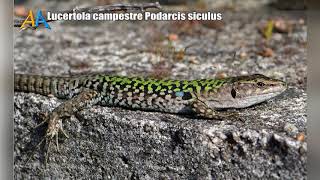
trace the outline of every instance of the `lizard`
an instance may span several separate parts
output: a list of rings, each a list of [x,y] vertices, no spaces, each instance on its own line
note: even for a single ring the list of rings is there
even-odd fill
[[[14,88],[15,92],[21,92],[34,93],[48,96],[52,96],[66,100],[48,114],[39,125],[46,123],[48,124],[43,140],[39,144],[45,140],[49,140],[49,147],[51,142],[55,137],[57,150],[59,150],[58,143],[58,136],[60,132],[66,137],[68,137],[63,128],[63,121],[75,113],[95,105],[110,106],[115,106],[137,110],[150,111],[156,111],[168,113],[183,114],[190,114],[202,118],[214,119],[220,116],[219,110],[231,108],[246,108],[273,98],[284,92],[288,88],[287,84],[283,81],[265,76],[260,74],[232,77],[210,79],[188,80],[157,79],[138,77],[114,76],[103,74],[62,77],[21,74],[14,74]]]

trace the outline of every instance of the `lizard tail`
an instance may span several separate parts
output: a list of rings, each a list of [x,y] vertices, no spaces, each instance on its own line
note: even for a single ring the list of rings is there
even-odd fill
[[[16,91],[25,92],[29,92],[38,94],[47,95],[51,94],[58,97],[62,97],[68,94],[69,88],[69,82],[68,84],[69,78],[62,78],[46,76],[33,75],[21,74],[15,74],[14,77],[14,90]]]

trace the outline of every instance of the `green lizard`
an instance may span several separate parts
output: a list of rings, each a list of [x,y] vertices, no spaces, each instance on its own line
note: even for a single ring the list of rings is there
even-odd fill
[[[46,139],[51,140],[55,137],[58,149],[58,133],[61,132],[67,137],[62,125],[62,121],[76,112],[96,104],[106,106],[117,106],[134,109],[182,114],[192,114],[199,117],[208,118],[216,118],[219,114],[217,110],[227,108],[245,108],[263,102],[280,94],[286,90],[287,86],[285,82],[258,74],[246,76],[232,77],[221,79],[181,80],[161,80],[137,77],[127,77],[103,75],[92,75],[73,77],[54,77],[33,75],[15,74],[14,83],[15,91],[35,93],[45,95],[52,95],[58,98],[66,99],[66,101],[53,110],[42,123],[47,122]]]

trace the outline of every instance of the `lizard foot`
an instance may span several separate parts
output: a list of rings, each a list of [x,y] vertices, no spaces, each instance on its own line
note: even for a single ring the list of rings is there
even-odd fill
[[[216,114],[218,115],[216,116],[224,118],[237,117],[239,116],[239,113],[237,112],[220,112]]]
[[[56,148],[59,153],[59,145],[58,140],[59,132],[61,132],[66,138],[70,138],[64,130],[62,124],[62,120],[58,114],[54,112],[49,116],[48,124],[48,127],[46,131],[46,133],[44,139],[46,139],[46,143],[48,146],[47,145],[47,150],[45,158],[45,160],[47,164],[48,156],[48,155],[50,151],[50,147],[53,140],[57,141],[56,142]]]
[[[221,119],[226,119],[238,121],[238,120],[242,122],[244,122],[244,120],[240,117],[240,113],[236,112],[230,112],[226,111],[228,112],[221,112],[217,113],[216,117],[218,117],[216,118],[223,120]]]
[[[62,124],[62,120],[58,114],[54,112],[52,113],[43,115],[44,117],[42,122],[38,124],[35,128],[37,128],[41,126],[45,123],[48,123],[48,126],[45,134],[42,140],[37,144],[33,150],[32,154],[41,144],[45,142],[46,149],[47,149],[45,153],[45,164],[47,164],[48,159],[52,142],[53,141],[55,140],[56,142],[56,146],[58,153],[59,151],[59,147],[58,140],[59,132],[61,132],[66,138],[70,138],[64,130]],[[32,157],[32,155],[31,154],[27,161],[28,162]]]

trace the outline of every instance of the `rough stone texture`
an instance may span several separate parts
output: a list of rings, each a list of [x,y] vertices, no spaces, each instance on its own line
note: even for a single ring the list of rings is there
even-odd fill
[[[41,29],[36,31],[30,30],[19,32],[15,29],[14,50],[15,72],[52,75],[60,75],[101,72],[110,74],[151,76],[162,75],[170,78],[183,79],[208,78],[216,76],[260,73],[284,80],[291,86],[288,91],[277,98],[250,108],[239,110],[240,117],[221,121],[188,118],[180,116],[155,112],[146,112],[96,106],[78,113],[69,120],[65,121],[64,126],[70,136],[69,140],[61,137],[59,153],[52,147],[48,165],[44,167],[43,146],[34,151],[34,157],[27,161],[32,148],[41,141],[45,128],[32,129],[39,123],[39,113],[53,110],[62,100],[26,93],[15,93],[14,100],[15,112],[14,116],[15,126],[14,170],[16,179],[29,179],[50,177],[60,179],[76,178],[111,179],[290,179],[306,179],[307,146],[306,141],[306,57],[307,25],[301,21],[305,20],[304,14],[279,13],[259,10],[223,13],[224,24],[201,24],[166,22],[105,22],[77,23],[63,22],[51,23],[52,30]],[[280,17],[294,24],[291,33],[273,33],[272,38],[267,43],[258,31],[258,26],[275,17]],[[173,33],[177,34],[179,39],[171,44],[179,50],[193,44],[181,60],[175,60],[170,53],[147,52],[140,52],[147,49],[165,49],[169,42],[164,38]],[[264,46],[271,47],[274,56],[266,57],[259,55]],[[305,138],[301,138],[301,132]]]

